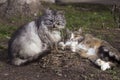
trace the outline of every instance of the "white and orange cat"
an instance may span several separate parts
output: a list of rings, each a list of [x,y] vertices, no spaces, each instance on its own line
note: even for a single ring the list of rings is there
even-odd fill
[[[77,31],[72,32],[68,30],[67,34],[68,32],[70,35],[70,36],[65,42],[64,44],[64,42],[60,42],[59,45],[62,48],[60,49],[66,50],[64,49],[68,48],[73,52],[78,53],[81,57],[86,58],[93,62],[94,63],[98,66],[102,68],[100,69],[103,70],[103,71],[107,69],[110,69],[113,65],[114,67],[114,63],[111,61],[114,61],[119,62],[120,60],[120,54],[118,50],[114,48],[107,42],[103,40],[99,39],[95,37],[90,34],[83,34],[81,29],[80,29]]]

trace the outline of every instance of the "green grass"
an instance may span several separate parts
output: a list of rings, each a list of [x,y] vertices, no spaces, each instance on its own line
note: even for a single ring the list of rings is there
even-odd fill
[[[97,5],[99,6],[95,5],[86,5],[88,4],[84,5],[83,4],[81,5],[76,5],[78,6],[70,5],[63,5],[65,6],[57,5],[51,5],[50,7],[54,9],[63,10],[65,11],[65,15],[67,20],[67,27],[71,28],[76,27],[74,28],[83,27],[84,29],[88,29],[95,28],[97,29],[105,27],[105,28],[109,27],[112,28],[117,27],[113,19],[113,17],[111,13],[111,12],[108,7],[111,7],[109,6],[103,6]],[[82,10],[83,9],[85,10]]]
[[[50,4],[46,6],[48,6],[53,9],[60,10],[66,11],[65,12],[65,16],[67,21],[67,25],[66,26],[71,29],[76,28],[82,27],[82,28],[84,31],[90,33],[95,31],[93,30],[98,30],[104,28],[115,28],[118,26],[115,23],[113,19],[113,17],[109,9],[110,6],[93,5],[86,4],[68,5],[52,5],[54,4],[50,5]],[[28,22],[32,20],[31,18],[25,18],[20,16],[18,17],[14,17],[9,20],[10,24],[0,23],[0,38],[7,37],[5,36],[10,36],[11,33],[17,29],[18,23],[19,25],[19,26],[23,24],[24,22]]]
[[[60,10],[61,10],[65,11],[65,15],[67,22],[67,23],[66,27],[70,28],[70,29],[82,27],[82,29],[83,29],[85,33],[94,33],[96,37],[100,38],[101,39],[108,40],[106,41],[113,42],[111,41],[115,40],[115,34],[114,36],[110,31],[107,35],[107,38],[102,32],[101,34],[101,30],[103,29],[105,30],[109,28],[110,29],[117,28],[117,26],[115,22],[114,21],[113,16],[110,11],[109,8],[110,6],[93,5],[91,5],[85,4],[87,5],[81,4],[83,5],[74,5],[76,6],[72,5],[46,5],[53,9]],[[26,18],[22,17],[18,16],[20,17],[14,17],[9,20],[7,24],[7,22],[0,21],[0,40],[2,44],[2,41],[6,40],[7,37],[8,39],[11,35],[18,27],[19,26],[26,22],[28,22],[32,20],[31,18]],[[120,79],[118,74],[116,73],[119,73],[119,69],[118,71],[112,70],[110,70],[108,71],[111,76],[113,76],[113,80],[118,80]],[[82,77],[85,79],[91,79],[95,77],[97,76],[93,74],[89,76],[91,77],[90,78],[86,76],[83,73]],[[2,45],[0,45],[0,49],[7,49],[6,46]],[[113,35],[108,35],[109,34],[111,33]],[[1,64],[0,67],[2,66]]]
[[[106,40],[106,36],[103,35],[100,30],[105,29],[103,30],[117,28],[117,24],[115,22],[113,18],[113,15],[111,13],[111,9],[110,11],[111,6],[98,5],[84,4],[79,4],[75,5],[71,4],[73,5],[49,5],[52,9],[61,10],[65,11],[65,15],[67,22],[66,28],[67,26],[70,29],[77,29],[81,27],[82,28],[84,33],[90,33],[95,34],[95,36],[101,39],[102,39]],[[113,40],[109,39],[107,39],[111,41],[110,42]],[[111,36],[110,38],[112,38]]]
[[[10,37],[11,33],[16,30],[17,27],[6,24],[0,23],[0,39],[3,38],[5,38]]]
[[[22,16],[15,16],[17,17],[13,17],[9,18],[6,22],[6,20],[4,21],[0,21],[0,39],[10,38],[11,34],[19,27],[28,22],[32,21],[32,18],[28,17],[27,18]],[[0,18],[0,20],[1,20],[1,19]]]

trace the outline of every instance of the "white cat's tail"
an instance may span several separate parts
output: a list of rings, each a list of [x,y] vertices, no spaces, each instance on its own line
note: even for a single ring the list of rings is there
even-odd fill
[[[112,60],[119,62],[120,62],[120,52],[115,48],[111,46],[108,42],[104,41],[103,41],[102,45],[99,50],[100,56],[103,58],[110,59],[108,60],[114,61]]]

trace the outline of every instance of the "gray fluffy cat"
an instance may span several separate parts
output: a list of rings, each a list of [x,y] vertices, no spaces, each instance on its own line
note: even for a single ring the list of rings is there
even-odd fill
[[[50,50],[50,46],[51,46],[55,43],[59,42],[61,39],[61,35],[60,30],[65,28],[66,22],[63,12],[59,11],[56,11],[47,9],[41,17],[34,21],[30,22],[27,24],[21,27],[14,33],[9,42],[8,47],[8,54],[10,61],[13,65],[17,65],[18,66],[36,59],[43,53],[44,55],[44,51],[48,50],[49,48]]]

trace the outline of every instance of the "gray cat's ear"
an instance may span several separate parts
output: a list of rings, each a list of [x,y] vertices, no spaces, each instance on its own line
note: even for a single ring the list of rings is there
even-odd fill
[[[51,8],[48,8],[44,10],[44,13],[47,14],[51,14],[52,12],[53,11],[49,9]]]

